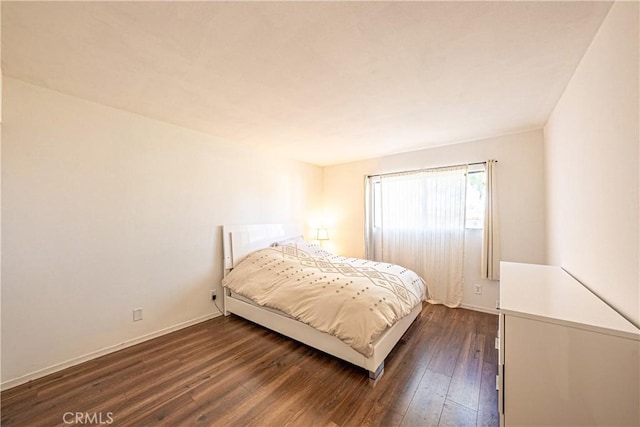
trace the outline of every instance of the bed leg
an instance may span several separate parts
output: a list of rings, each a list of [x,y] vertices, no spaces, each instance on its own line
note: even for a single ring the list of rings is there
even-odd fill
[[[369,371],[369,378],[373,380],[375,380],[382,376],[384,372],[384,360],[378,367],[375,371]]]
[[[230,313],[229,312],[227,309],[227,290],[224,286],[223,289],[223,315],[225,316],[229,316]]]

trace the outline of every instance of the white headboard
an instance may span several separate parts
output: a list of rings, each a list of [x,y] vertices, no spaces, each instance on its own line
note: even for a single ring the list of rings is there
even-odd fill
[[[223,225],[223,241],[224,263],[225,274],[242,260],[250,253],[257,250],[271,246],[275,242],[303,234],[300,226],[292,224],[249,224],[247,225]]]

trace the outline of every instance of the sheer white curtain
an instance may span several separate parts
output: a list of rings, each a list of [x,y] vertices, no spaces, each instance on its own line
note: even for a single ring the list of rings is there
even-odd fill
[[[423,277],[428,286],[428,302],[445,304],[450,307],[457,307],[461,303],[463,279],[467,166],[462,166],[388,175],[370,178],[376,180],[370,186],[369,198],[372,215],[369,223],[368,255],[375,260],[399,264],[415,271]]]
[[[486,163],[486,179],[485,210],[481,266],[481,277],[493,280],[499,280],[500,258],[501,257],[498,209],[497,183],[495,170],[497,161],[489,159]]]

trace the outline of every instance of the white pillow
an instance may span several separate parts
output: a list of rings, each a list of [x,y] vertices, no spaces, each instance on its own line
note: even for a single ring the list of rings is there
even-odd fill
[[[333,255],[331,253],[324,250],[317,244],[304,241],[300,235],[299,238],[294,238],[275,243],[274,246],[286,246],[295,247],[298,251],[302,251],[306,253],[311,257],[317,258],[320,257],[324,258]]]
[[[292,244],[301,243],[305,243],[305,241],[302,235],[292,237],[279,241],[275,242],[271,245],[272,247],[279,246],[284,246]]]
[[[302,242],[296,243],[297,248],[299,251],[301,250],[307,253],[312,257],[327,257],[333,255],[326,251],[316,243],[312,243],[304,241]]]

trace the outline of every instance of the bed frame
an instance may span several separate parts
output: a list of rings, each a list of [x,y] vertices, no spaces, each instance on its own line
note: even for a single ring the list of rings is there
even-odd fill
[[[228,289],[224,288],[224,315],[227,316],[232,313],[293,339],[365,369],[369,372],[369,378],[378,379],[384,373],[384,360],[416,318],[421,313],[422,303],[415,306],[410,313],[384,332],[375,342],[372,357],[366,357],[337,338],[287,316],[266,308],[255,305],[234,297]],[[271,246],[272,243],[302,234],[300,228],[294,225],[276,224],[254,224],[250,225],[224,225],[223,230],[224,269],[226,275],[236,265],[250,253],[256,250]]]

